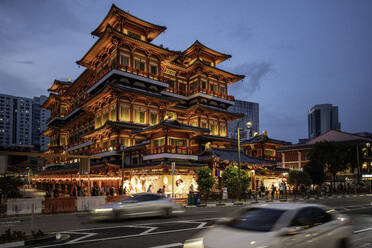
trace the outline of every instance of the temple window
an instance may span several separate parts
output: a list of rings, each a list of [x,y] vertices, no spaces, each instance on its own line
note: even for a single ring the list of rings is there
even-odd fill
[[[202,89],[207,89],[207,82],[203,80],[202,79],[201,84]]]
[[[121,138],[121,145],[126,146],[126,147],[130,146],[130,140],[127,138]]]
[[[224,95],[226,94],[226,90],[225,86],[221,86],[220,88],[220,92],[223,96]]]
[[[170,138],[170,145],[172,146],[181,147],[185,147],[186,145],[186,140],[182,139],[174,138]]]
[[[174,88],[174,80],[168,80],[169,88]]]
[[[186,94],[186,89],[187,87],[185,83],[179,83],[179,89],[181,93],[182,94]]]
[[[130,107],[127,105],[121,105],[120,108],[120,121],[128,121],[129,123],[130,119]]]
[[[138,140],[136,139],[135,141],[135,145],[138,145],[142,143],[142,140]]]
[[[101,127],[101,116],[97,116],[95,122],[95,128],[97,128]]]
[[[145,62],[142,60],[137,58],[136,60],[135,58],[135,68],[138,70],[145,71]]]
[[[157,65],[155,65],[151,64],[150,69],[151,74],[155,74],[154,75],[158,74],[158,69]]]
[[[109,115],[109,113],[107,112],[105,112],[102,117],[102,126],[105,125],[106,121],[107,122]]]
[[[153,125],[157,124],[158,122],[158,113],[155,111],[150,111],[150,124]]]
[[[116,121],[116,109],[113,107],[112,106],[110,113],[110,120],[112,121]]]
[[[197,88],[197,80],[196,80],[191,83],[190,84],[190,90],[192,90],[196,88]]]
[[[66,135],[65,137],[64,135],[60,137],[60,145],[63,146],[67,145],[66,139]]]
[[[123,66],[129,66],[129,57],[125,55],[121,54],[120,57],[120,64]]]
[[[153,140],[153,146],[156,147],[160,147],[164,145],[164,138],[159,138],[161,139],[157,139]]]
[[[225,123],[221,123],[220,126],[220,136],[226,136],[226,124]]]
[[[201,122],[201,127],[203,128],[207,128],[207,121],[203,120]]]
[[[210,121],[210,134],[214,135],[218,135],[218,127],[217,122],[214,121]]]
[[[146,109],[144,108],[136,108],[135,107],[134,112],[135,123],[139,123],[144,124],[146,123]]]
[[[190,125],[193,126],[197,127],[198,125],[198,120],[196,119],[194,119],[190,121]]]
[[[217,87],[216,84],[211,83],[210,85],[210,89],[212,92],[216,92],[217,91]]]

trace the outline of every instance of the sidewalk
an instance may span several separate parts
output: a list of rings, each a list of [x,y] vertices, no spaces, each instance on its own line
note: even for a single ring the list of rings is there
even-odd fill
[[[341,194],[341,195],[319,196],[312,196],[306,197],[300,196],[296,196],[296,198],[295,199],[293,195],[288,196],[287,198],[277,199],[272,200],[262,199],[255,200],[251,199],[244,199],[241,201],[234,200],[228,199],[230,200],[216,201],[208,201],[206,205],[203,201],[199,206],[193,205],[189,205],[185,206],[186,208],[199,207],[224,207],[238,205],[244,205],[259,204],[270,203],[293,202],[302,202],[310,200],[314,200],[337,199],[350,198],[357,197],[372,196],[372,194]]]

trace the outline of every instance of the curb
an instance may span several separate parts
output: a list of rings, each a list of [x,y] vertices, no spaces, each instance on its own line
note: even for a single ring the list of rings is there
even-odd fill
[[[37,244],[54,240],[56,240],[56,237],[54,236],[50,236],[52,237],[47,237],[39,239],[32,240],[20,241],[6,243],[0,244],[0,248],[5,248],[20,247],[32,245],[36,245]]]

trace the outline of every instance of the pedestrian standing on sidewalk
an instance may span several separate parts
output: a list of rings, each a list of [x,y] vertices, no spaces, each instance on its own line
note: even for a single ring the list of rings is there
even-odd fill
[[[280,181],[279,190],[279,197],[280,199],[283,198],[284,189],[284,185],[283,180],[281,183]]]
[[[275,188],[274,183],[272,183],[271,190],[271,199],[274,200],[276,191],[276,186]]]
[[[261,182],[260,191],[260,198],[263,199],[265,195],[265,187],[263,183],[264,182]]]

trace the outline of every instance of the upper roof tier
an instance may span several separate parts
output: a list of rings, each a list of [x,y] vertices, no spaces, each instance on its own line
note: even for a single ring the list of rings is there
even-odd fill
[[[121,32],[125,33],[129,35],[134,35],[145,41],[150,42],[163,32],[166,28],[165,26],[161,26],[153,24],[138,18],[122,10],[113,4],[112,5],[108,13],[104,19],[100,24],[91,34],[97,36],[101,36],[104,32],[107,25],[109,25]]]
[[[220,63],[231,57],[231,55],[221,53],[210,48],[201,43],[197,40],[190,46],[190,47],[185,50],[182,54],[185,59],[184,58],[183,64],[187,65],[191,63],[193,60],[198,58],[205,62],[213,66],[215,66]]]
[[[48,91],[60,94],[61,93],[65,92],[67,89],[68,88],[71,86],[71,82],[68,82],[59,80],[55,80],[53,83],[53,84],[48,90]]]

